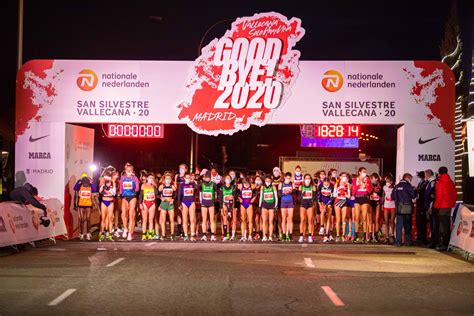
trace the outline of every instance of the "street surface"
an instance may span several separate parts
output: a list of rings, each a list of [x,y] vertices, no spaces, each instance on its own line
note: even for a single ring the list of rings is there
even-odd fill
[[[28,247],[18,253],[12,253],[3,249],[0,253],[0,315],[91,315],[195,314],[226,315],[338,314],[379,315],[383,314],[396,315],[457,314],[474,315],[474,265],[461,259],[456,255],[448,254],[425,248],[382,245],[324,244],[239,243],[203,242],[194,243],[149,241],[143,242],[95,242],[61,241],[55,245],[48,241],[43,241],[34,248]]]

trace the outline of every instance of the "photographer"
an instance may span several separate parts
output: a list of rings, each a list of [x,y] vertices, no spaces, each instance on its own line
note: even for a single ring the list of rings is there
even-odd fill
[[[412,179],[412,175],[408,173],[405,173],[402,179],[395,187],[392,192],[391,196],[395,203],[396,207],[396,246],[402,246],[402,227],[405,231],[405,243],[408,247],[414,245],[411,239],[412,221],[413,204],[413,200],[416,196],[415,192],[411,184]]]
[[[40,224],[47,228],[50,224],[50,220],[47,216],[47,207],[38,201],[35,197],[37,194],[38,190],[29,183],[25,183],[24,185],[16,188],[10,193],[10,197],[12,201],[19,202],[25,204],[30,204],[35,207],[43,210],[44,215],[40,217]]]

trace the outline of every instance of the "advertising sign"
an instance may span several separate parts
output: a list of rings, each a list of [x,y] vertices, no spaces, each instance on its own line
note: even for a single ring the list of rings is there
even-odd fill
[[[467,135],[468,151],[469,171],[469,175],[470,177],[474,177],[474,120],[469,120],[471,121],[467,121]]]

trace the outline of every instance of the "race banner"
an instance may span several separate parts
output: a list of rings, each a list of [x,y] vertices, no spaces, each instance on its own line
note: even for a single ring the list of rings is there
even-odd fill
[[[63,205],[57,198],[40,201],[47,206],[48,217],[52,221],[47,228],[40,224],[40,218],[45,212],[32,206],[10,202],[6,202],[0,203],[0,247],[13,245],[50,238],[66,234],[66,228],[63,217]]]
[[[471,205],[471,209],[462,203],[458,209],[456,213],[456,217],[454,221],[454,226],[452,230],[449,245],[456,247],[460,249],[469,257],[474,257],[474,209]]]
[[[372,159],[368,161],[352,160],[325,160],[297,157],[280,157],[280,166],[282,169],[283,173],[289,172],[293,173],[296,166],[300,165],[302,174],[309,173],[312,177],[315,172],[322,170],[327,171],[334,168],[339,172],[344,171],[353,174],[357,174],[358,169],[361,167],[365,167],[368,174],[377,173],[381,172],[380,160],[374,160]]]

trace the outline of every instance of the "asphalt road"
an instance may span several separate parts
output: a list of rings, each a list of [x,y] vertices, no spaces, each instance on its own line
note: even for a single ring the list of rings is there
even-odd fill
[[[137,242],[111,242],[107,243],[70,241],[57,243],[43,242],[35,248],[29,248],[16,254],[0,253],[0,315],[32,314],[37,315],[132,315],[153,314],[233,315],[331,314],[396,315],[455,314],[474,315],[474,265],[456,256],[424,248],[381,245],[360,245],[231,243]]]

